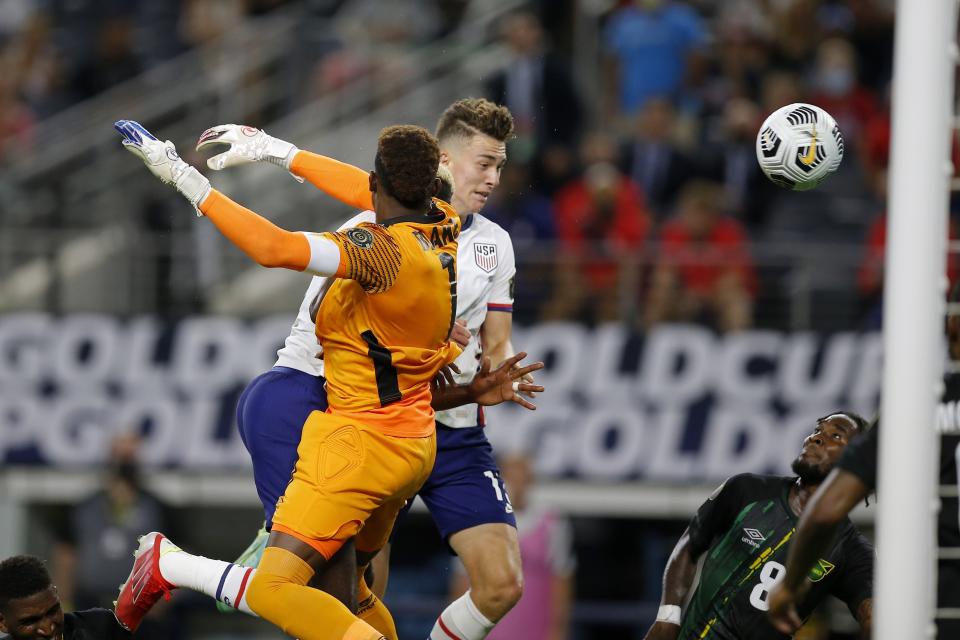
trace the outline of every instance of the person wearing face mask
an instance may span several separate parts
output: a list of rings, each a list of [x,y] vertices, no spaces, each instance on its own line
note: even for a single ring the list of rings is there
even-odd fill
[[[129,571],[129,560],[136,547],[136,536],[144,531],[158,530],[169,526],[166,507],[142,486],[137,456],[140,440],[134,434],[123,434],[112,440],[101,487],[92,495],[67,509],[53,523],[55,542],[52,566],[55,581],[67,609],[112,608],[117,585],[124,581]],[[138,637],[163,637],[162,623],[151,619],[140,630]]]
[[[824,41],[817,49],[816,66],[811,79],[813,94],[810,101],[826,110],[834,117],[844,134],[846,140],[859,141],[864,124],[870,121],[879,112],[879,102],[877,96],[872,91],[860,84],[857,73],[857,53],[848,41],[836,37]]]

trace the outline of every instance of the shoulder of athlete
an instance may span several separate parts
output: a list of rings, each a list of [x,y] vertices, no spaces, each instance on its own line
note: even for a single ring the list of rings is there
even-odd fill
[[[375,223],[376,219],[376,214],[371,210],[365,210],[357,213],[339,226],[337,230],[339,231],[343,231],[349,228],[357,226],[363,223]]]
[[[861,549],[873,550],[873,544],[859,530],[852,522],[849,517],[845,517],[840,526],[840,530],[837,537],[848,550]]]
[[[785,482],[791,483],[794,479],[783,476],[749,473],[742,473],[729,477],[726,484],[733,483],[738,486],[743,487],[778,487]]]
[[[510,241],[509,233],[498,223],[480,213],[473,213],[471,226],[479,230],[483,230],[493,235],[499,240]]]

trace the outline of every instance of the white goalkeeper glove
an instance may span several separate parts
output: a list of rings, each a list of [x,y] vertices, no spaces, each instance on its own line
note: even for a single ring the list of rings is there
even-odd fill
[[[199,151],[218,145],[228,145],[228,149],[208,159],[207,166],[214,170],[257,162],[268,162],[290,171],[290,165],[299,149],[293,144],[266,134],[263,130],[244,125],[227,124],[211,127],[202,133],[195,148]],[[291,173],[296,180],[303,182],[302,178]]]
[[[130,120],[120,120],[113,125],[124,137],[122,144],[129,151],[141,159],[150,171],[164,183],[174,186],[193,206],[198,216],[202,215],[199,210],[199,205],[211,190],[210,181],[198,171],[180,158],[173,143],[169,141],[161,142],[140,124]]]

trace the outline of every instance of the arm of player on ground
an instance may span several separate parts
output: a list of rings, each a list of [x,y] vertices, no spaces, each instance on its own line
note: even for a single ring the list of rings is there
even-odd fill
[[[682,607],[689,595],[696,573],[698,559],[709,547],[713,540],[727,530],[740,511],[739,476],[734,476],[723,483],[700,507],[671,553],[664,572],[661,607]],[[647,633],[644,640],[661,640],[678,637],[681,625],[658,620]]]
[[[661,611],[666,607],[673,607],[682,608],[693,585],[697,569],[697,557],[691,549],[690,533],[689,528],[683,534],[675,546],[667,562],[663,577],[663,589],[660,603]],[[645,635],[644,640],[673,640],[679,637],[681,627],[678,621],[670,622],[659,619],[660,615],[658,612],[658,618]]]
[[[291,173],[303,178],[328,195],[356,209],[373,209],[372,195],[369,188],[369,174],[358,167],[321,155],[301,150],[294,157],[290,167]]]

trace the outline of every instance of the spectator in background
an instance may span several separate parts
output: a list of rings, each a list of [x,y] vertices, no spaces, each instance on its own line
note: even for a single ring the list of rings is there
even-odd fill
[[[876,216],[868,228],[863,258],[857,273],[857,282],[860,298],[860,322],[862,330],[879,329],[882,325],[882,310],[885,250],[887,235],[887,213],[884,211]],[[960,255],[955,251],[949,251],[947,257],[947,276],[950,283],[956,283],[960,274]],[[875,173],[873,185],[880,199],[885,200],[888,173],[884,170]],[[960,239],[955,221],[951,218],[949,225],[949,240],[954,241]]]
[[[857,72],[857,53],[848,41],[840,38],[831,38],[822,42],[817,48],[816,63],[811,80],[812,95],[810,101],[829,112],[838,123],[845,139],[851,141],[856,148],[860,146],[864,123],[868,122],[878,114],[879,106],[876,94],[859,83]]]
[[[100,25],[93,57],[86,63],[79,66],[72,81],[73,91],[78,100],[88,99],[111,87],[137,76],[143,71],[143,67],[133,47],[134,38],[132,20],[127,16],[111,16]]]
[[[773,66],[799,73],[804,71],[813,57],[817,43],[822,39],[821,23],[818,19],[818,10],[822,0],[791,0],[773,3],[761,0],[765,10],[769,15],[774,29],[773,40],[776,44]]]
[[[74,98],[67,87],[67,80],[62,53],[55,47],[52,35],[53,27],[49,18],[37,12],[11,41],[3,55],[3,77],[13,81],[20,95],[39,119],[45,117],[68,106]]]
[[[556,227],[552,202],[531,187],[531,168],[526,164],[510,161],[503,169],[499,186],[492,195],[484,210],[484,215],[508,232],[513,243],[517,266],[515,299],[524,301],[514,307],[514,321],[529,325],[537,320],[540,309],[552,293],[553,285],[554,244],[556,240]]]
[[[17,94],[16,88],[8,78],[0,77],[0,165],[9,163],[16,156],[17,152],[31,147],[35,120],[33,114]]]
[[[753,230],[759,230],[763,225],[771,201],[777,194],[777,187],[763,175],[756,158],[755,148],[757,132],[763,119],[759,107],[751,100],[744,98],[735,98],[728,101],[724,107],[722,121],[715,138],[707,142],[700,160],[703,175],[723,185],[725,200],[729,212]]]
[[[646,240],[650,223],[643,196],[637,185],[619,170],[615,163],[617,151],[614,141],[604,134],[595,133],[585,139],[581,153],[582,176],[560,190],[554,200],[559,245],[563,251],[563,259],[557,270],[559,279],[555,297],[547,313],[551,318],[567,318],[577,316],[592,322],[610,321],[621,317],[621,299],[619,285],[628,285],[619,277],[633,275],[635,270],[624,268],[626,258],[640,254]]]
[[[511,157],[529,160],[533,154],[539,155],[544,151],[567,154],[571,162],[581,131],[584,117],[581,99],[576,90],[569,66],[554,53],[545,42],[545,37],[539,20],[533,13],[522,11],[507,16],[502,25],[502,39],[511,53],[502,68],[487,84],[488,98],[499,104],[505,104],[514,114],[516,139],[511,146]]]
[[[488,640],[566,640],[569,636],[569,621],[572,607],[576,561],[573,550],[571,525],[566,519],[552,510],[531,501],[530,490],[535,481],[530,459],[521,455],[512,455],[500,460],[501,473],[509,494],[507,498],[516,515],[524,576],[524,592],[520,600],[487,636]],[[454,598],[461,596],[468,588],[467,577],[458,562],[451,594]]]
[[[167,530],[168,524],[164,506],[141,486],[137,455],[140,439],[131,433],[116,437],[112,442],[102,488],[89,498],[71,507],[54,532],[58,540],[54,550],[54,572],[59,589],[67,608],[85,609],[100,607],[112,608],[120,584],[124,582],[129,574],[130,558],[136,548],[138,537],[148,531]],[[156,625],[143,625],[137,637],[166,637]]]
[[[894,32],[894,18],[893,3],[888,0],[851,0],[840,6],[850,13],[848,37],[859,55],[859,77],[865,85],[875,91],[881,91],[891,78],[892,74]]]
[[[714,26],[716,37],[712,44],[712,58],[717,66],[718,77],[714,83],[723,89],[710,101],[717,111],[722,110],[723,103],[717,101],[717,97],[725,101],[732,97],[757,95],[764,77],[770,70],[770,57],[773,46],[772,37],[773,30],[768,12],[758,5],[757,0],[727,0],[718,6]]]
[[[245,10],[244,0],[183,0],[179,27],[181,39],[191,46],[198,46],[212,42],[226,33],[236,28],[244,20]]]
[[[676,215],[665,223],[660,233],[657,263],[653,271],[645,311],[647,328],[666,321],[697,322],[711,326],[722,332],[744,329],[750,325],[755,284],[755,277],[749,256],[747,236],[738,222],[722,212],[723,200],[720,184],[695,180],[685,187],[680,197]]]
[[[636,118],[632,136],[624,143],[622,152],[625,171],[641,189],[653,216],[658,219],[663,219],[671,208],[676,194],[693,169],[691,161],[676,147],[673,139],[676,122],[675,108],[667,98],[651,98],[641,110]]]
[[[778,70],[772,70],[764,76],[760,89],[761,116],[765,119],[768,115],[785,105],[805,101],[804,88],[797,74],[788,71]]]
[[[643,108],[647,101],[654,97],[663,96],[675,97],[684,83],[689,57],[700,55],[708,36],[705,25],[696,10],[685,4],[671,0],[635,0],[629,4],[616,10],[609,18],[602,36],[603,46],[610,57],[604,67],[608,71],[606,96],[616,99],[616,105],[610,105],[606,110],[608,115],[631,115]]]

